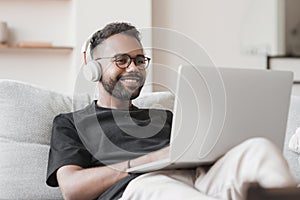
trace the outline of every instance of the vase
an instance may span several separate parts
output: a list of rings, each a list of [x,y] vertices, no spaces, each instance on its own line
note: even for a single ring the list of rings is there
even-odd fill
[[[3,21],[0,21],[0,43],[4,44],[7,43],[8,37],[8,30],[7,23]]]

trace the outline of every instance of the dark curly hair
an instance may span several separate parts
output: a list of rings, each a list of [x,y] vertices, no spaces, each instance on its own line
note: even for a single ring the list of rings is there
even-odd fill
[[[104,41],[104,40],[113,35],[121,33],[121,34],[125,34],[131,36],[135,38],[140,42],[140,33],[134,26],[129,23],[123,22],[116,22],[108,24],[104,27],[104,28],[96,32],[92,37],[90,41],[90,51],[91,53],[93,49]]]

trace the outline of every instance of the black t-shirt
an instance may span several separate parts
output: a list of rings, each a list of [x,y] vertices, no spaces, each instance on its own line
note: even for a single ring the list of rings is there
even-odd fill
[[[47,177],[46,183],[50,186],[56,187],[58,184],[56,177],[56,173],[59,168],[65,165],[77,165],[83,168],[87,168],[108,165],[120,162],[138,157],[162,148],[168,144],[170,136],[172,120],[172,114],[170,111],[154,109],[140,109],[134,106],[129,110],[122,110],[98,107],[95,100],[92,104],[81,110],[56,116],[54,120],[53,125],[48,164]],[[100,196],[110,197],[120,197],[128,182],[138,175],[129,175],[115,184]]]

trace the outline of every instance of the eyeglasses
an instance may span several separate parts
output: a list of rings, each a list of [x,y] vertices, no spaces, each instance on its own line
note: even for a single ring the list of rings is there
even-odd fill
[[[113,59],[113,62],[115,62],[116,66],[122,69],[128,68],[130,65],[132,61],[133,61],[137,68],[141,70],[142,70],[146,69],[149,65],[151,58],[147,57],[143,55],[137,55],[136,57],[132,58],[130,55],[126,54],[118,54],[112,57],[104,57],[95,59],[95,60],[106,59]]]

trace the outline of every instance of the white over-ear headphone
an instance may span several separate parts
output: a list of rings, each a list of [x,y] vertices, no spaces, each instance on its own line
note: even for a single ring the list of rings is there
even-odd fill
[[[84,43],[81,49],[81,53],[83,53],[84,58],[84,62],[83,73],[86,79],[90,81],[96,82],[101,80],[102,72],[102,68],[100,63],[95,60],[92,60],[90,55],[90,59],[87,59],[88,56],[87,55],[88,48],[90,45],[90,44],[92,37],[96,32],[94,32],[94,33],[90,35],[86,41]],[[90,52],[88,53],[91,54]]]

